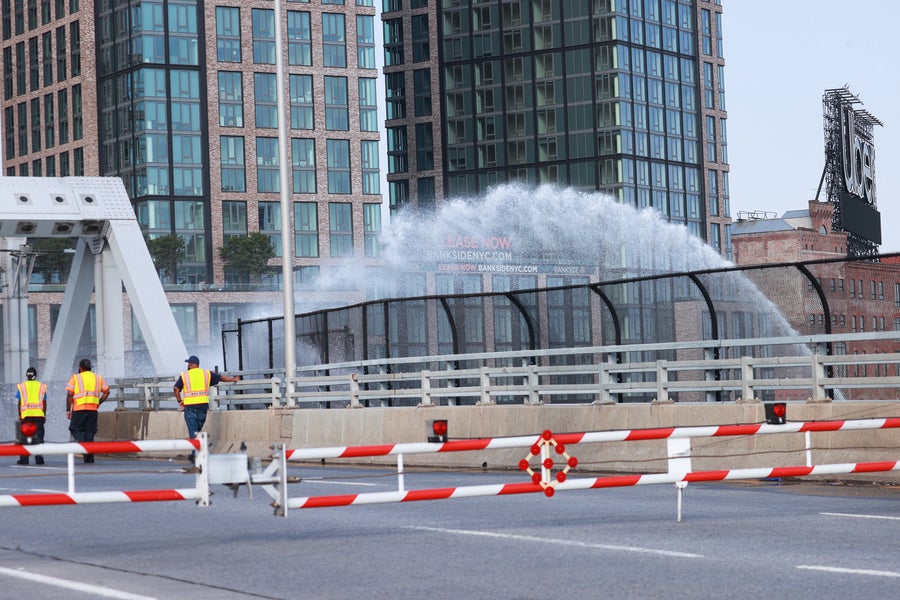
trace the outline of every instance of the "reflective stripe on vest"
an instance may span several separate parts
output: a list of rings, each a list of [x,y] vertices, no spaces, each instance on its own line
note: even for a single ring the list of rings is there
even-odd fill
[[[100,396],[102,395],[100,378],[90,371],[85,371],[74,376],[75,382],[73,393],[74,404],[73,411],[88,410],[96,411],[99,407]]]
[[[18,384],[17,389],[18,389],[20,401],[19,406],[20,418],[23,419],[29,417],[45,417],[45,412],[44,399],[46,395],[47,385],[38,381],[27,381]]]
[[[198,368],[193,368],[188,371],[181,374],[183,387],[182,392],[183,401],[184,405],[189,405],[208,404],[211,373],[206,370]]]

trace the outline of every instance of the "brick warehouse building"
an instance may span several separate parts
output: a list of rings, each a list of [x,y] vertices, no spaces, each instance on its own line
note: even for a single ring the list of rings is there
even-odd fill
[[[833,230],[834,203],[809,201],[807,210],[787,211],[779,218],[771,214],[739,214],[733,232],[734,261],[741,265],[785,263],[843,258],[847,256],[847,232]],[[900,331],[900,256],[888,256],[877,261],[865,260],[832,262],[810,265],[810,271],[817,279],[827,299],[830,310],[830,333],[851,333],[873,331]],[[826,333],[825,316],[821,310],[808,310],[810,306],[822,306],[809,300],[815,294],[811,284],[798,293],[797,312],[784,311],[792,326],[801,334]],[[900,343],[890,340],[872,341],[839,343],[834,345],[833,354],[872,354],[900,352]],[[869,375],[900,375],[900,364],[869,365]],[[894,398],[896,390],[855,390],[855,398]],[[846,366],[846,376],[867,376],[864,367]]]

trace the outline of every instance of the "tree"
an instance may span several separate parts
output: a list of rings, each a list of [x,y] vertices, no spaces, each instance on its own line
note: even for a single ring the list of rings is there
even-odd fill
[[[35,258],[33,272],[42,274],[46,282],[65,282],[70,269],[74,252],[74,238],[32,238],[29,242],[35,254]]]
[[[176,234],[171,234],[154,238],[147,240],[147,246],[152,259],[155,266],[162,276],[164,271],[168,278],[174,280],[178,264],[185,258],[185,244],[183,238]]]
[[[220,256],[227,267],[241,273],[253,275],[259,275],[267,270],[268,261],[275,256],[270,239],[267,235],[259,232],[254,232],[245,237],[236,236],[229,238],[219,250]]]

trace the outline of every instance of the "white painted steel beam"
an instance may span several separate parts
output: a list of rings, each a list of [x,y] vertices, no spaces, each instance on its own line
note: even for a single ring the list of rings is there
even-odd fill
[[[98,370],[108,377],[124,376],[124,315],[121,288],[123,283],[147,344],[156,374],[172,374],[182,369],[186,349],[138,225],[132,206],[120,178],[86,177],[49,178],[33,177],[0,177],[0,238],[79,238],[59,317],[51,341],[51,347],[43,378],[59,380],[68,376],[76,359],[75,354],[93,292],[97,312]],[[10,348],[8,355],[28,348],[27,338],[12,341],[20,348]],[[7,380],[19,380],[24,373],[6,373]]]

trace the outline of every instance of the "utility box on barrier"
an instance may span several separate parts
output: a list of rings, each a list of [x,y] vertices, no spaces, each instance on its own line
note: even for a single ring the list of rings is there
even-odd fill
[[[251,480],[249,471],[247,454],[243,453],[233,453],[229,454],[210,454],[208,461],[208,484],[249,484]]]

